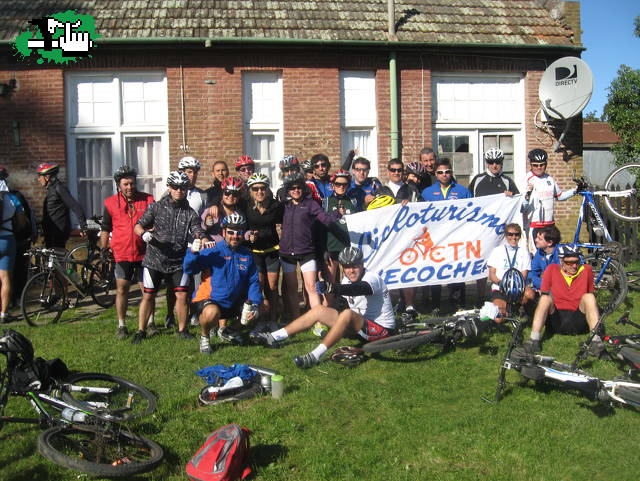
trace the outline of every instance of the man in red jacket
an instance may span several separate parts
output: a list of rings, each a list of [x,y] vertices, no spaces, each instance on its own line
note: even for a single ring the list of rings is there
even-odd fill
[[[594,291],[594,277],[592,267],[588,265],[581,265],[579,253],[573,245],[565,244],[558,247],[558,256],[561,264],[550,264],[543,273],[540,290],[541,296],[533,318],[532,328],[529,343],[525,345],[528,350],[534,353],[541,352],[541,332],[546,323],[554,333],[563,334],[577,334],[584,333],[596,326],[599,318],[599,313]],[[596,342],[601,340],[596,338]]]
[[[153,197],[149,194],[137,191],[136,184],[137,172],[132,168],[124,164],[113,174],[117,189],[117,193],[104,201],[105,206],[100,237],[102,247],[106,249],[109,245],[109,233],[111,233],[110,245],[116,262],[115,270],[116,284],[116,311],[118,318],[118,327],[116,337],[123,340],[129,335],[125,322],[130,285],[134,282],[139,282],[142,291],[142,263],[145,253],[146,244],[140,237],[134,233],[134,227],[148,206],[154,202]],[[154,330],[155,326],[151,324],[147,329]]]

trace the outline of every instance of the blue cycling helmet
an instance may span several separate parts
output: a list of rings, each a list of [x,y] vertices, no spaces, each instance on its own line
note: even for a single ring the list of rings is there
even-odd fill
[[[510,268],[504,274],[500,282],[500,290],[505,297],[508,303],[516,303],[521,300],[525,290],[525,280],[521,272],[515,268]]]

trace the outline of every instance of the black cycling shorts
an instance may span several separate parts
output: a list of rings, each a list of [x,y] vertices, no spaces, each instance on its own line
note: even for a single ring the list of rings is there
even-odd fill
[[[180,271],[172,273],[165,273],[144,267],[143,272],[143,288],[145,293],[155,294],[160,288],[163,280],[167,283],[167,288],[171,287],[174,292],[186,292],[190,289],[190,285],[191,276]]]
[[[588,333],[589,329],[585,314],[578,310],[574,311],[568,310],[557,310],[547,318],[547,325],[552,332],[558,334],[566,334],[570,335],[577,334],[583,334]]]
[[[280,269],[280,257],[278,251],[273,251],[266,253],[259,253],[253,252],[253,258],[256,265],[257,271],[260,273],[278,273]]]
[[[115,263],[115,278],[125,280],[131,282],[143,282],[142,266],[142,262],[140,261],[135,262],[125,261]]]
[[[220,310],[220,319],[231,319],[240,315],[243,307],[243,302],[237,302],[233,306],[229,308],[225,308],[221,306],[211,299],[205,299],[195,303],[195,314],[199,317],[207,305],[213,304],[217,306]]]

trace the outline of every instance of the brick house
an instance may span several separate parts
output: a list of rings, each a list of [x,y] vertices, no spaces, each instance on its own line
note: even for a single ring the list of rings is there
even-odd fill
[[[198,185],[206,187],[211,164],[218,159],[232,163],[242,153],[250,154],[277,183],[277,160],[285,153],[304,158],[321,151],[330,156],[334,169],[354,146],[373,162],[373,174],[385,178],[385,162],[395,153],[405,161],[415,161],[421,148],[428,145],[453,158],[455,173],[462,183],[483,169],[482,152],[497,144],[508,154],[505,166],[523,189],[527,151],[538,146],[550,151],[554,139],[537,128],[538,84],[544,69],[558,57],[581,55],[579,3],[548,0],[445,0],[395,2],[394,28],[390,33],[386,0],[369,0],[297,2],[175,0],[171,1],[15,0],[0,11],[0,83],[16,82],[15,89],[0,98],[0,161],[10,168],[12,185],[23,190],[34,204],[40,205],[41,193],[33,180],[33,168],[43,160],[61,163],[69,186],[90,213],[99,213],[103,199],[114,191],[111,174],[123,161],[138,167],[143,189],[159,193],[163,179],[187,151],[205,163]],[[12,54],[12,41],[27,28],[29,20],[69,9],[94,16],[99,39],[91,57],[68,65],[26,63]],[[575,122],[559,153],[551,155],[549,170],[568,189],[572,169],[582,171],[581,122]],[[559,205],[560,223],[575,213],[576,201]]]

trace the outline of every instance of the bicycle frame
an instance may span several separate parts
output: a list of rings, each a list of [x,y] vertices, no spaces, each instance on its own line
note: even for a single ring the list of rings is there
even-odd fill
[[[75,279],[67,273],[63,265],[59,261],[53,252],[47,254],[48,258],[44,272],[55,272],[76,288],[82,297],[86,297],[89,293],[86,289],[87,287],[82,278]],[[79,265],[83,265],[83,263],[75,260],[69,259],[62,262]]]

